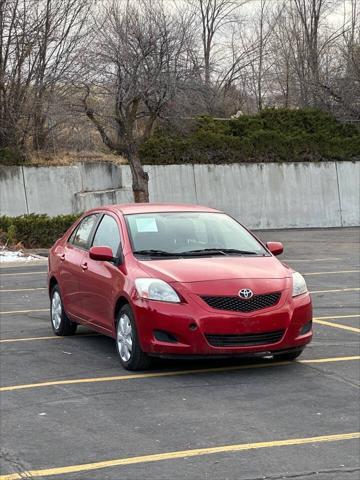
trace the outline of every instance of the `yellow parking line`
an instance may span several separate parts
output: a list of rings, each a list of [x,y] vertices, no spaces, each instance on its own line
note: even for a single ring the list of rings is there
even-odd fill
[[[46,290],[46,287],[38,287],[34,288],[30,288],[14,289],[0,289],[0,293],[3,292],[22,292],[33,291]]]
[[[314,320],[323,320],[334,319],[351,318],[355,318],[360,317],[360,314],[351,314],[349,315],[344,315],[330,316],[314,317]]]
[[[0,343],[11,343],[28,341],[43,340],[52,340],[50,339],[57,340],[63,339],[66,337],[56,336],[54,335],[52,336],[35,337],[21,338],[2,339],[1,338]]]
[[[343,361],[351,361],[360,360],[360,355],[358,356],[341,357],[323,358],[307,360],[298,360],[297,363],[309,364],[318,363],[329,363]]]
[[[310,291],[309,293],[313,294],[322,293],[332,293],[341,292],[356,291],[360,291],[360,288],[357,287],[351,288],[336,289],[324,290]]]
[[[74,465],[27,471],[9,474],[0,476],[0,480],[20,480],[23,478],[44,477],[84,472],[100,469],[120,466],[162,461],[187,458],[215,454],[230,453],[268,448],[292,446],[351,440],[360,438],[360,432],[354,432],[350,433],[334,434],[320,436],[268,441],[264,442],[246,443],[203,448],[189,450],[175,451],[162,453],[100,461],[92,463]]]
[[[42,274],[46,274],[47,272],[47,270],[43,270],[45,271],[39,271],[25,272],[7,273],[0,273],[0,277],[5,276],[10,276],[27,275]]]
[[[339,324],[322,320],[314,319],[314,323],[315,323],[340,329],[357,333],[360,333],[360,329],[355,327],[347,326],[348,325]]]
[[[85,378],[62,380],[49,381],[30,384],[16,385],[0,387],[0,392],[5,391],[12,391],[26,389],[46,387],[50,386],[105,382],[133,380],[148,378],[154,378],[174,376],[199,374],[241,370],[248,369],[253,369],[279,366],[299,363],[300,364],[325,363],[334,362],[360,360],[360,356],[349,356],[347,357],[336,357],[305,360],[296,361],[296,363],[288,361],[256,364],[225,367],[219,367],[189,370],[160,372],[139,374],[131,374],[115,376],[103,377]]]
[[[39,309],[25,310],[7,311],[0,311],[0,315],[14,314],[23,313],[43,312],[48,312],[51,310],[48,308],[44,309]]]
[[[47,340],[63,340],[67,337],[65,337],[53,335],[51,336],[34,337],[16,338],[2,339],[1,338],[0,343],[9,343],[24,342],[28,341]],[[88,333],[78,334],[74,336],[70,337],[70,339],[75,339],[83,337],[96,336],[100,336],[100,334],[93,332],[95,333]]]
[[[305,273],[301,274],[304,276],[323,275],[337,274],[354,273],[359,273],[360,271],[360,270],[346,270],[342,271],[338,270],[339,271],[333,271],[315,272]]]

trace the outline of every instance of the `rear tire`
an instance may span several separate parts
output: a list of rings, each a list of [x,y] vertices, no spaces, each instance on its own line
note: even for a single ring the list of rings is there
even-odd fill
[[[116,329],[116,345],[120,360],[123,367],[128,370],[144,370],[150,367],[151,361],[150,357],[142,351],[139,341],[138,335],[134,318],[132,311],[129,305],[124,305],[120,310],[117,318]]]
[[[77,324],[71,321],[68,317],[63,307],[62,301],[58,285],[55,285],[52,290],[51,294],[50,311],[50,315],[52,328],[55,335],[62,336],[67,336],[72,335],[76,332]]]
[[[274,359],[280,361],[293,361],[297,359],[302,353],[304,349],[305,348],[300,348],[302,349],[297,349],[293,351],[290,351],[286,353],[274,355]]]

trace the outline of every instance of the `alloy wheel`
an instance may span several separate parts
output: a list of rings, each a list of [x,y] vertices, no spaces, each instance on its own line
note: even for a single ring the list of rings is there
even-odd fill
[[[58,330],[60,326],[61,322],[62,312],[62,304],[60,296],[58,292],[54,291],[52,298],[51,313],[51,319],[55,330]]]
[[[126,313],[123,313],[120,317],[118,323],[117,330],[117,334],[118,350],[121,358],[124,362],[128,362],[131,357],[133,344],[133,336],[132,327],[130,319]]]

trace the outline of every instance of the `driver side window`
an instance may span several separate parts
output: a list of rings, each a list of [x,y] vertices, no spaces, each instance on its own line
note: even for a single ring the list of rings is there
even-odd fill
[[[83,249],[87,250],[89,247],[90,236],[94,226],[97,220],[98,214],[93,214],[88,216],[87,216],[80,222],[78,226],[75,230],[71,235],[68,241],[77,247]]]
[[[120,239],[119,228],[114,218],[108,215],[104,215],[96,231],[93,242],[92,246],[106,246],[111,248],[113,253],[114,258],[118,256],[118,252],[120,245]]]

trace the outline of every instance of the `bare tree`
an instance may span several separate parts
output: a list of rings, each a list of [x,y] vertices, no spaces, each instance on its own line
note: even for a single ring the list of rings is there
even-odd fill
[[[258,108],[260,112],[263,108],[263,101],[264,91],[263,93],[265,71],[266,67],[265,64],[267,51],[267,47],[268,41],[271,35],[272,27],[268,22],[271,18],[269,14],[269,4],[268,0],[260,0],[260,6],[258,20],[258,31],[259,45],[258,66],[256,74],[256,96]]]
[[[321,85],[323,95],[327,97],[333,111],[339,116],[360,118],[360,10],[358,0],[344,0],[344,18],[340,33],[336,40],[329,45],[327,51],[328,56],[327,67],[327,75],[322,78]]]
[[[269,0],[259,0],[258,7],[252,14],[250,20],[247,34],[248,38],[246,44],[248,49],[253,52],[249,66],[245,72],[249,93],[253,94],[257,106],[257,110],[260,111],[264,108],[264,101],[269,90],[275,86],[271,79],[274,74],[274,66],[278,60],[277,52],[271,51],[271,43],[275,26],[277,24],[281,9],[275,11],[273,3]]]
[[[204,61],[204,74],[205,84],[209,87],[211,79],[211,56],[214,43],[215,34],[223,27],[230,22],[235,20],[232,17],[235,9],[239,7],[241,2],[234,0],[197,0],[195,3],[200,12],[201,18],[201,32]]]
[[[0,0],[0,146],[9,146],[24,151],[31,137],[34,149],[44,148],[49,127],[46,108],[56,99],[57,101],[65,87],[69,85],[73,70],[78,68],[75,62],[83,38],[90,0]]]
[[[178,12],[166,11],[161,1],[141,0],[135,5],[125,2],[114,2],[104,7],[101,16],[96,22],[95,37],[89,55],[93,68],[86,86],[86,94],[84,98],[85,113],[98,130],[104,144],[112,151],[127,158],[131,170],[134,198],[136,202],[149,202],[148,175],[144,170],[139,157],[139,148],[152,134],[156,123],[177,92],[179,85],[187,76],[189,59],[187,22],[179,16]]]
[[[33,146],[35,150],[44,149],[46,142],[46,138],[51,126],[46,125],[47,119],[46,107],[52,104],[55,96],[59,97],[69,86],[74,78],[79,77],[82,63],[77,60],[82,51],[83,42],[88,33],[86,23],[91,3],[87,0],[44,0],[41,10],[37,10],[38,21],[37,38],[38,60],[36,68],[33,89],[34,102],[33,115]]]
[[[293,98],[295,88],[293,89],[294,78],[295,76],[293,67],[294,53],[294,42],[291,41],[290,29],[288,25],[288,21],[286,9],[284,4],[277,8],[277,13],[278,19],[274,31],[270,47],[271,51],[271,55],[274,60],[274,66],[272,71],[273,75],[273,88],[277,93],[277,104],[287,108],[288,108],[297,102]]]
[[[36,43],[36,32],[39,26],[37,20],[33,18],[27,7],[34,7],[34,2],[23,3],[18,0],[1,0],[0,5],[0,147],[9,147],[21,150],[24,146],[25,135],[28,129],[26,118],[28,111],[28,97],[32,82],[34,78],[37,59],[37,54],[33,48]]]
[[[305,65],[305,73],[307,82],[311,85],[311,97],[310,101],[312,105],[317,106],[319,105],[319,80],[320,73],[319,64],[319,46],[320,24],[321,17],[325,7],[329,2],[329,0],[293,0],[295,11],[297,13],[302,31],[302,35],[303,49],[302,53],[304,57]]]
[[[218,95],[222,96],[218,88],[214,88],[214,80],[212,77],[216,64],[216,36],[224,35],[227,26],[235,23],[239,20],[236,13],[240,6],[245,4],[249,0],[187,0],[197,20],[196,28],[199,34],[199,40],[201,40],[202,60],[202,67],[203,75],[202,80],[204,84],[203,95],[209,113],[214,114],[214,108]],[[219,49],[222,57],[225,52],[223,47]]]
[[[192,126],[183,119],[206,113],[216,116],[230,116],[240,110],[254,112],[267,106],[280,105],[290,108],[311,106],[334,112],[338,117],[360,118],[360,0],[205,0],[66,0],[0,0],[0,149],[9,148],[24,155],[28,152],[53,149],[101,149],[104,144],[113,152],[128,159],[133,178],[135,200],[148,200],[148,179],[140,161],[141,148],[158,124],[164,125],[164,117],[185,132]],[[341,22],[341,9],[345,16]]]

